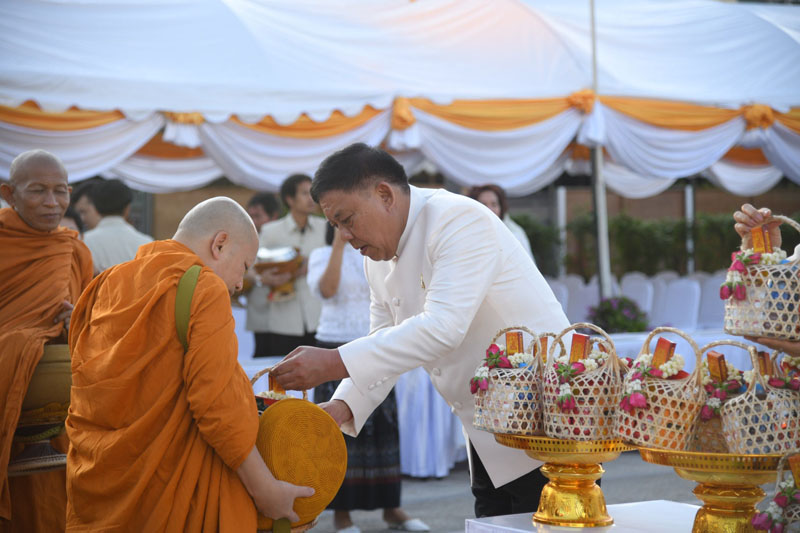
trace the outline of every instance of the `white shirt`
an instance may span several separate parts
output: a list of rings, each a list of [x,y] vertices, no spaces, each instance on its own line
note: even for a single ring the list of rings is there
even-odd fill
[[[517,223],[506,213],[503,219],[503,221],[517,240],[518,240],[535,264],[535,259],[533,256],[532,251],[528,237],[523,228]]]
[[[321,303],[311,294],[306,281],[306,276],[296,278],[294,283],[295,293],[293,298],[281,301],[268,301],[269,287],[254,287],[248,296],[247,330],[295,336],[301,336],[308,332],[314,332],[318,325]],[[307,258],[314,249],[325,246],[326,221],[319,217],[309,216],[305,230],[301,231],[290,213],[280,219],[264,224],[260,231],[260,246],[270,248],[289,246],[298,248],[302,256]]]
[[[371,334],[340,347],[339,352],[350,377],[342,381],[333,398],[347,402],[354,418],[341,428],[351,436],[359,431],[368,416],[386,396],[402,373],[421,366],[427,371],[433,384],[459,418],[495,486],[500,486],[525,474],[540,465],[522,452],[499,445],[490,433],[477,430],[472,426],[474,401],[468,382],[485,357],[485,351],[494,335],[504,327],[525,326],[536,332],[560,332],[570,324],[554,294],[523,248],[499,218],[484,206],[468,198],[441,190],[432,191],[411,187],[408,219],[399,243],[396,260],[378,262],[365,259],[365,270],[371,290]]]
[[[334,343],[344,343],[368,335],[370,327],[370,289],[364,273],[364,260],[360,253],[347,243],[343,250],[340,278],[336,293],[331,298],[323,298],[320,289],[320,280],[328,265],[332,250],[331,245],[316,249],[310,254],[307,278],[307,282],[312,293],[321,301],[322,307],[318,326],[316,332],[316,338],[323,342]]]
[[[101,218],[97,226],[93,229],[86,231],[84,235],[84,242],[91,251],[95,271],[101,272],[110,267],[134,259],[140,246],[153,241],[152,237],[138,231],[120,216],[106,216]]]

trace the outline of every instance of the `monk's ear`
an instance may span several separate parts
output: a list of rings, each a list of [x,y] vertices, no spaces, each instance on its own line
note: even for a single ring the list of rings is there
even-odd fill
[[[2,196],[3,200],[10,205],[13,205],[13,187],[8,183],[2,183],[0,186],[0,196]]]
[[[230,244],[230,235],[225,231],[221,230],[214,234],[211,244],[211,255],[214,260],[219,260],[222,255],[223,248]]]

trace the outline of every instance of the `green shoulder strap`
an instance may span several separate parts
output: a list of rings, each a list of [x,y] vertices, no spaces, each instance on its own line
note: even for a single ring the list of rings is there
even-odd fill
[[[201,269],[201,265],[193,265],[183,274],[178,284],[175,305],[175,311],[176,327],[179,339],[184,348],[184,352],[188,351],[188,344],[187,337],[190,315],[191,303],[193,295]]]

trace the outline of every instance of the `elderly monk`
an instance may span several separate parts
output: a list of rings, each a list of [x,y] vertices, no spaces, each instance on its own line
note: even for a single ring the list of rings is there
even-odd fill
[[[537,508],[540,493],[547,480],[523,452],[498,445],[491,434],[473,428],[474,403],[468,386],[493,335],[502,328],[523,325],[537,332],[558,332],[570,325],[558,301],[523,247],[496,215],[474,200],[440,190],[423,190],[409,185],[403,167],[386,152],[357,143],[328,157],[316,172],[311,191],[330,223],[339,229],[342,237],[365,257],[365,271],[371,290],[370,322],[371,334],[334,349],[299,347],[273,369],[273,375],[284,388],[303,389],[331,380],[344,378],[330,402],[323,405],[347,434],[356,435],[371,412],[383,401],[401,374],[421,366],[429,373],[432,382],[462,422],[470,442],[472,484],[477,517],[527,512]]]
[[[259,239],[247,212],[231,199],[219,197],[198,204],[183,218],[173,239],[141,245],[134,260],[107,269],[90,284],[74,308],[69,340],[72,351],[73,386],[67,428],[70,441],[67,464],[67,531],[256,531],[257,509],[268,517],[298,519],[292,508],[295,498],[312,496],[314,490],[275,480],[255,448],[258,420],[252,388],[240,364],[229,296],[241,289],[243,274],[254,262]],[[187,337],[188,348],[185,353],[176,329],[175,306],[178,281],[193,264],[202,266],[193,295]]]
[[[91,254],[74,231],[58,226],[69,204],[70,196],[66,170],[57,157],[42,150],[27,151],[15,158],[10,167],[10,182],[0,185],[0,194],[11,207],[0,210],[0,350],[0,475],[0,531],[64,531],[66,498],[64,470],[7,478],[9,458],[20,450],[12,448],[12,439],[20,414],[22,403],[35,368],[40,361],[46,342],[66,342],[65,332],[73,304],[92,277]],[[52,442],[57,449],[66,452],[66,437],[62,436]]]

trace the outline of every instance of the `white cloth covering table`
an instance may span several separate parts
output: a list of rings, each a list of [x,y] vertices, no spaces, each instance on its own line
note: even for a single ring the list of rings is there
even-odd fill
[[[590,528],[568,528],[537,523],[532,523],[532,513],[525,513],[477,519],[466,519],[465,524],[465,533],[526,533],[534,531],[538,533],[563,533],[567,531],[580,531],[626,533],[671,533],[690,532],[699,506],[663,500],[641,502],[611,505],[607,507],[609,515],[613,518],[615,523],[611,526]]]

